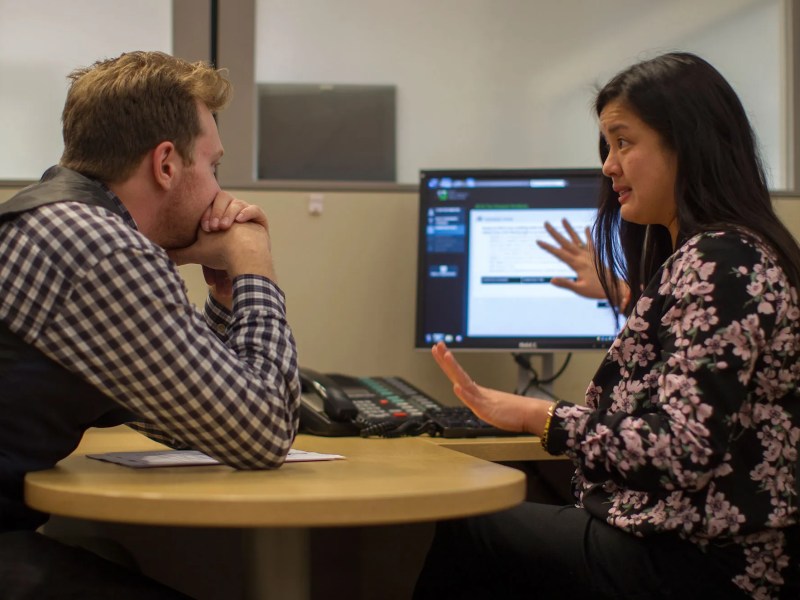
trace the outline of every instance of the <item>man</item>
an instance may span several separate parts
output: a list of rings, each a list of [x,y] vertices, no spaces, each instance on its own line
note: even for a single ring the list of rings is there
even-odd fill
[[[220,72],[202,63],[190,63],[157,52],[133,52],[74,71],[62,118],[65,149],[59,165],[0,207],[0,403],[0,589],[9,594],[9,585],[32,586],[30,597],[57,597],[51,588],[82,579],[78,572],[61,581],[59,569],[75,570],[75,561],[34,531],[47,517],[24,506],[22,494],[25,472],[48,468],[74,450],[87,427],[127,424],[174,446],[196,449],[238,469],[276,468],[282,464],[296,434],[299,390],[295,344],[285,318],[284,295],[275,283],[267,219],[258,207],[244,203],[219,188],[214,174],[224,152],[212,113],[226,106],[231,86]],[[202,315],[189,302],[175,263],[201,263],[211,290]],[[131,580],[100,575],[102,564],[89,575],[103,581],[97,597],[124,597]],[[46,553],[53,552],[45,565],[25,562]],[[139,587],[130,597],[151,597]]]

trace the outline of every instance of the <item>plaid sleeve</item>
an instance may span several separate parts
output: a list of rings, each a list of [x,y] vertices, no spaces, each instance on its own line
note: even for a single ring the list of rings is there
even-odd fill
[[[213,322],[227,327],[222,340],[189,302],[176,268],[159,247],[121,249],[99,259],[88,272],[72,283],[70,296],[43,332],[41,343],[59,363],[79,374],[148,423],[180,443],[210,455],[231,466],[242,469],[273,468],[282,464],[297,431],[299,386],[295,343],[285,317],[284,297],[279,288],[265,277],[242,276],[235,279],[233,313]]]
[[[209,292],[204,307],[204,317],[207,324],[216,334],[218,338],[223,341],[227,341],[227,331],[231,321],[231,312],[224,306],[215,300]]]

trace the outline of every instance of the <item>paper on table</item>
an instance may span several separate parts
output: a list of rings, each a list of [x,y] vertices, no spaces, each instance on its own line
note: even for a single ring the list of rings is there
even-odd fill
[[[121,452],[115,452],[96,454],[86,454],[88,458],[109,462],[135,468],[169,467],[184,466],[216,465],[221,463],[215,459],[198,451],[188,450],[158,450],[156,451]],[[298,462],[321,461],[344,459],[344,456],[336,454],[327,454],[291,449],[285,462]]]

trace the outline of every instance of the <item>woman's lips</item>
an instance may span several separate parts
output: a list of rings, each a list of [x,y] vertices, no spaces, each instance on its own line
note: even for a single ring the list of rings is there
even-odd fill
[[[625,204],[630,197],[631,193],[631,188],[621,188],[615,190],[618,194],[618,199],[620,204]]]

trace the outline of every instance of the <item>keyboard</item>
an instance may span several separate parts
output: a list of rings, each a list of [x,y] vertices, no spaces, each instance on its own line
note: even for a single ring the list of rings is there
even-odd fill
[[[435,425],[436,430],[434,434],[447,438],[469,438],[487,436],[514,436],[523,434],[499,429],[480,419],[468,408],[464,406],[444,406],[426,411],[426,415]]]

